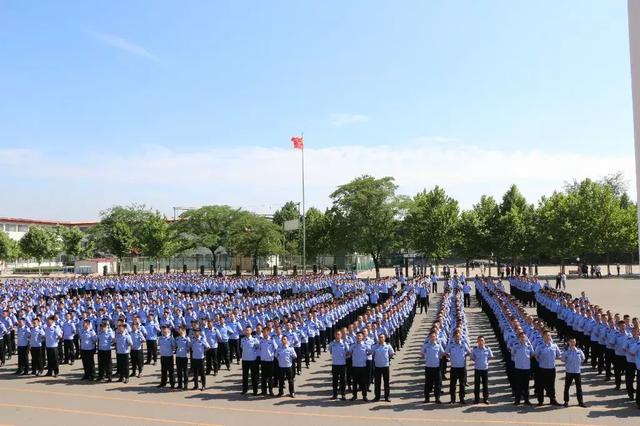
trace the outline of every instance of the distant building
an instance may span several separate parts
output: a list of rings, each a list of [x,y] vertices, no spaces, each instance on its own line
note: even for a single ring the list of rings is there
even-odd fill
[[[73,227],[77,227],[81,230],[86,230],[91,227],[96,225],[100,222],[95,221],[93,222],[79,222],[57,221],[51,221],[17,218],[0,217],[0,230],[5,232],[14,240],[18,241],[26,234],[31,226],[50,227],[60,226]]]

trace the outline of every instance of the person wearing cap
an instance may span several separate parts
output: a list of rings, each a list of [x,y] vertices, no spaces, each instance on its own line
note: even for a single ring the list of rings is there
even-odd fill
[[[585,356],[582,350],[576,347],[576,337],[570,337],[568,341],[569,347],[561,354],[561,358],[565,363],[565,372],[566,370],[564,385],[564,407],[569,407],[569,391],[572,384],[575,380],[577,399],[580,407],[587,407],[584,403],[581,382],[581,365],[585,360]]]
[[[95,363],[94,358],[97,339],[97,335],[93,329],[90,319],[85,319],[83,322],[82,330],[78,333],[81,356],[84,374],[81,380],[93,380],[95,376]]]
[[[337,399],[338,391],[340,392],[341,398],[344,402],[345,398],[346,380],[346,370],[347,356],[349,349],[348,343],[342,339],[342,332],[339,330],[335,332],[335,339],[327,346],[332,360],[332,384],[333,394],[331,399],[333,400]]]
[[[132,345],[132,340],[130,334],[127,332],[125,324],[121,322],[119,323],[117,332],[115,336],[116,358],[116,364],[118,377],[118,382],[128,383],[129,377],[129,365],[130,353]]]
[[[191,360],[191,364],[193,375],[193,390],[198,389],[198,380],[200,377],[201,385],[200,391],[204,391],[206,388],[206,378],[204,364],[204,360],[206,356],[206,352],[211,348],[206,338],[203,336],[200,328],[196,326],[192,328],[192,336],[190,340],[190,347],[192,355]]]
[[[63,340],[64,360],[63,364],[73,365],[74,361],[74,349],[73,342],[75,337],[77,333],[76,323],[72,319],[72,315],[70,311],[65,314],[65,319],[62,323]]]
[[[112,348],[115,337],[115,334],[109,326],[108,319],[104,318],[100,325],[100,329],[97,335],[98,353],[98,374],[97,381],[106,380],[107,382],[111,382],[112,368]]]
[[[485,345],[485,339],[483,335],[477,337],[477,345],[471,352],[470,357],[474,364],[474,403],[478,405],[480,394],[480,386],[482,383],[483,404],[489,404],[488,376],[489,360],[494,356],[491,348]]]
[[[217,376],[220,366],[217,352],[219,343],[221,340],[220,334],[217,328],[213,325],[213,321],[210,319],[206,319],[206,327],[204,330],[204,336],[208,343],[209,347],[206,352],[206,374],[209,375],[213,370],[213,375]]]
[[[355,401],[357,398],[358,391],[362,392],[363,401],[368,401],[367,392],[369,378],[367,364],[368,357],[371,353],[370,347],[364,341],[364,334],[361,332],[357,332],[357,341],[349,348],[348,355],[352,360],[352,372],[354,379],[353,391],[351,401]]]
[[[174,365],[174,354],[176,347],[175,339],[171,334],[171,330],[168,324],[162,325],[162,333],[158,340],[158,345],[160,354],[161,370],[161,380],[158,387],[165,387],[168,380],[172,389],[175,388]]]

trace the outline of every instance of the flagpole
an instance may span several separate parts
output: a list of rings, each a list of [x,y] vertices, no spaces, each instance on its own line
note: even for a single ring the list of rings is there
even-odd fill
[[[302,166],[302,216],[303,238],[303,275],[307,274],[306,273],[306,221],[305,198],[305,183],[304,160],[304,134],[302,131],[301,136],[303,143],[301,152]]]

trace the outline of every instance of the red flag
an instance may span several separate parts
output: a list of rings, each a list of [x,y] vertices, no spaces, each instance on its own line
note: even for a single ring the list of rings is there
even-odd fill
[[[295,136],[291,138],[291,140],[293,144],[293,148],[296,149],[301,149],[301,151],[304,147],[304,143],[303,138],[302,136]]]

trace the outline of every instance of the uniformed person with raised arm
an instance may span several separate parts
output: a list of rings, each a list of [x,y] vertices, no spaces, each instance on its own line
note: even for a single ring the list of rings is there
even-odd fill
[[[581,382],[581,365],[585,360],[585,356],[582,350],[576,347],[576,339],[572,336],[568,341],[569,348],[561,354],[562,361],[565,362],[565,372],[566,370],[564,385],[564,406],[569,407],[569,389],[575,380],[577,399],[580,407],[587,407],[584,403]]]
[[[191,339],[190,346],[192,357],[191,359],[194,385],[193,386],[193,390],[198,389],[198,379],[200,378],[201,382],[201,386],[200,390],[203,391],[206,389],[206,379],[204,361],[207,351],[210,347],[207,339],[203,336],[200,327],[196,327],[192,329],[193,335]]]
[[[158,341],[161,365],[161,381],[158,387],[165,387],[168,381],[170,384],[172,389],[175,388],[174,365],[174,354],[176,347],[175,340],[171,333],[170,326],[166,324],[162,326],[162,333]]]
[[[38,376],[42,375],[43,369],[42,345],[45,337],[44,329],[41,326],[40,318],[35,317],[29,332],[29,341],[31,356],[32,369],[31,374]]]
[[[29,327],[25,323],[25,319],[21,317],[18,321],[16,332],[17,340],[18,362],[18,368],[15,374],[27,375],[29,371],[28,353],[29,351]]]
[[[95,377],[95,362],[94,358],[96,349],[97,335],[94,330],[90,319],[83,320],[82,328],[79,333],[79,342],[84,375],[81,380],[88,380],[93,381]]]
[[[62,339],[63,334],[61,329],[56,325],[54,316],[50,316],[47,320],[47,324],[44,328],[47,359],[47,366],[48,370],[46,376],[58,377],[59,371],[58,346]]]
[[[260,395],[267,395],[267,391],[270,396],[274,396],[273,390],[274,362],[277,346],[270,334],[270,327],[266,326],[262,331],[262,335],[259,341],[259,347],[261,386],[261,390]]]
[[[127,331],[125,323],[119,323],[115,338],[116,356],[116,365],[118,377],[118,382],[128,383],[129,379],[129,367],[130,353],[132,345],[132,341],[131,337]]]
[[[284,382],[286,379],[288,383],[289,395],[291,398],[295,398],[293,363],[296,358],[295,350],[291,347],[289,345],[287,337],[283,335],[282,338],[282,344],[278,348],[276,352],[276,358],[278,362],[280,379],[279,380],[279,391],[278,395],[280,398],[283,394]]]
[[[538,361],[539,368],[537,374],[539,378],[536,388],[536,395],[538,402],[538,406],[542,406],[545,392],[549,397],[552,405],[557,406],[561,405],[556,400],[555,384],[556,372],[555,365],[556,359],[560,359],[561,352],[557,345],[553,342],[549,330],[543,331],[543,343],[536,348],[534,355]]]
[[[178,389],[187,390],[188,388],[188,360],[190,343],[190,339],[186,335],[186,326],[184,325],[179,326],[178,335],[175,339],[175,353],[176,357],[175,361],[176,365],[177,381]]]

